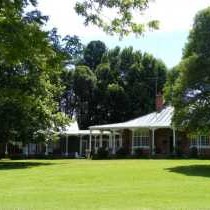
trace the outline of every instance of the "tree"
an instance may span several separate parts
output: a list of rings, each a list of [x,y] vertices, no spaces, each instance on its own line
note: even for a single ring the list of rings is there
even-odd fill
[[[177,79],[175,80],[175,84],[173,90],[172,104],[173,104],[175,108],[175,112],[173,120],[176,126],[188,131],[192,133],[203,133],[209,134],[210,122],[208,118],[210,111],[210,46],[210,7],[199,12],[196,16],[194,22],[193,27],[189,34],[188,41],[185,47],[183,55],[183,59],[180,64],[176,67],[179,70]]]
[[[17,140],[25,142],[33,138],[34,133],[40,130],[44,130],[59,126],[66,120],[62,113],[58,112],[58,99],[63,89],[60,82],[60,75],[64,67],[62,60],[59,54],[55,51],[51,45],[48,37],[48,33],[41,30],[41,26],[48,19],[37,11],[33,11],[26,14],[22,11],[31,2],[35,7],[36,1],[23,1],[19,0],[9,1],[4,0],[0,4],[0,37],[1,41],[0,46],[0,105],[0,118],[5,120],[0,120],[0,129],[1,141],[7,142],[10,140]]]
[[[206,8],[207,9],[202,10],[196,14],[194,21],[193,27],[188,37],[188,42],[187,42],[183,52],[183,58],[187,58],[195,54],[204,58],[209,58],[210,56],[210,40],[209,36],[210,30],[209,31],[210,25],[210,7]]]
[[[121,0],[123,1],[115,0],[84,0],[76,3],[75,9],[77,13],[85,18],[84,25],[93,24],[101,28],[109,34],[118,34],[122,37],[127,35],[132,32],[137,35],[141,35],[147,28],[154,29],[158,29],[158,21],[152,20],[146,23],[138,23],[134,20],[134,16],[138,14],[142,14],[148,7],[151,0]],[[111,10],[113,14],[117,14],[112,17],[106,15],[106,10]]]
[[[106,51],[106,46],[103,42],[99,41],[91,41],[86,47],[84,50],[84,64],[88,66],[90,69],[95,70],[97,66],[98,65],[102,62],[101,61],[103,55]]]
[[[80,126],[81,129],[86,128],[91,124],[91,114],[90,110],[91,108],[91,104],[89,103],[93,97],[93,93],[96,83],[96,79],[94,73],[86,66],[77,66],[74,73],[73,88],[76,98],[76,110],[78,122]]]
[[[89,122],[85,122],[86,125],[95,124],[99,124],[119,122],[131,119],[152,111],[155,109],[155,99],[156,89],[161,92],[166,78],[166,68],[162,61],[155,59],[153,56],[146,53],[142,55],[141,51],[134,51],[132,47],[126,48],[121,50],[117,47],[104,53],[100,63],[94,72],[93,72],[96,78],[95,86],[92,92],[91,96],[87,97],[88,110],[86,112],[90,114],[89,118],[90,118]]]
[[[72,68],[72,65],[76,65],[82,59],[81,56],[83,55],[84,47],[79,38],[80,37],[74,36],[70,36],[68,35],[63,38],[59,35],[58,36],[57,30],[58,29],[54,28],[50,31],[49,35],[52,45],[54,49],[57,53],[62,59],[64,63],[63,64],[68,68]]]
[[[164,98],[166,102],[166,103],[170,104],[172,102],[174,95],[174,89],[176,81],[179,76],[179,72],[180,72],[178,67],[180,66],[176,66],[174,67],[170,70],[167,73],[167,77],[166,82],[164,86]]]
[[[71,118],[72,118],[75,112],[76,106],[76,101],[75,94],[73,89],[74,69],[75,65],[77,65],[81,62],[84,52],[84,47],[80,40],[77,36],[66,36],[63,38],[57,33],[57,29],[53,28],[50,32],[49,37],[52,44],[53,48],[56,52],[65,68],[63,70],[61,74],[61,81],[62,85],[64,88],[63,93],[60,98],[59,100],[60,106],[60,110],[65,113],[65,114]]]

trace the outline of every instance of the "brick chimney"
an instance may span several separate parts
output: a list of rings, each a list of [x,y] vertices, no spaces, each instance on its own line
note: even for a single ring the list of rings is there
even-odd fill
[[[160,92],[156,95],[156,102],[155,100],[156,106],[156,111],[159,112],[163,109],[164,102],[163,97],[163,96]]]

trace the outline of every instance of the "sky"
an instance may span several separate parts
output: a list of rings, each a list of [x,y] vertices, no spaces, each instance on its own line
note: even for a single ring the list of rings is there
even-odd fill
[[[193,23],[194,15],[200,10],[210,6],[210,0],[156,0],[150,4],[149,9],[147,9],[143,17],[137,16],[137,21],[155,19],[160,21],[160,30],[145,33],[144,36],[138,37],[131,35],[120,40],[118,36],[111,36],[106,34],[100,29],[94,26],[84,26],[82,17],[80,17],[75,13],[74,9],[75,0],[38,0],[38,9],[45,15],[49,15],[49,20],[45,28],[50,29],[54,27],[58,28],[58,33],[63,36],[68,35],[78,35],[84,45],[93,40],[100,40],[104,42],[109,49],[116,47],[114,46],[126,47],[133,46],[134,50],[139,50],[153,54],[155,57],[160,59],[170,68],[178,64],[181,59],[182,54],[182,50],[187,40],[188,35]],[[107,11],[107,16],[112,15],[113,11]]]

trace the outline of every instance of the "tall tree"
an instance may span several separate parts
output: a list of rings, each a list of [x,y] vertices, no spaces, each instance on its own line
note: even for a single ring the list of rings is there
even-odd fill
[[[80,40],[77,36],[70,36],[68,35],[63,38],[57,33],[57,29],[53,28],[50,32],[49,37],[52,44],[53,49],[56,51],[58,56],[59,56],[63,66],[65,67],[61,74],[61,81],[62,85],[64,88],[63,93],[60,97],[60,110],[70,117],[71,118],[72,118],[75,112],[76,106],[76,101],[75,94],[73,89],[74,67],[80,63],[83,57],[84,51],[84,47]]]
[[[173,93],[172,102],[175,107],[174,123],[179,127],[187,130],[192,133],[209,133],[210,123],[208,116],[210,112],[210,46],[210,7],[199,12],[195,17],[193,27],[189,34],[188,41],[185,47],[183,55],[183,59],[177,68],[179,69],[179,75],[175,83],[174,91]]]
[[[95,70],[97,66],[98,65],[102,62],[101,61],[103,55],[106,51],[106,45],[102,42],[98,40],[99,41],[92,41],[85,47],[84,52],[84,64],[88,66],[90,69]]]
[[[42,24],[46,21],[47,17],[43,16],[38,11],[34,11],[24,14],[23,9],[30,3],[36,6],[36,1],[23,1],[19,0],[9,1],[4,0],[0,4],[0,40],[1,38],[0,48],[0,118],[5,120],[0,120],[0,129],[1,141],[7,142],[18,138],[22,141],[27,141],[27,138],[32,138],[34,133],[38,130],[43,130],[51,128],[65,121],[63,115],[58,112],[58,98],[62,90],[60,81],[60,77],[63,67],[62,60],[50,44],[48,37],[48,33],[41,30]]]
[[[94,88],[95,88],[96,80],[94,73],[86,66],[77,66],[74,73],[74,82],[73,86],[76,97],[77,106],[76,107],[77,116],[79,123],[81,129],[87,128],[91,123],[91,111],[90,113],[91,106],[90,101],[92,101]]]

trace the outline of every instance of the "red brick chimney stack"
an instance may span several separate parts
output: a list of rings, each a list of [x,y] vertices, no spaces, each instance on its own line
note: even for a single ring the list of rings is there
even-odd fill
[[[155,100],[156,104],[156,111],[160,112],[163,108],[164,103],[163,96],[160,92],[156,95],[156,102]]]

